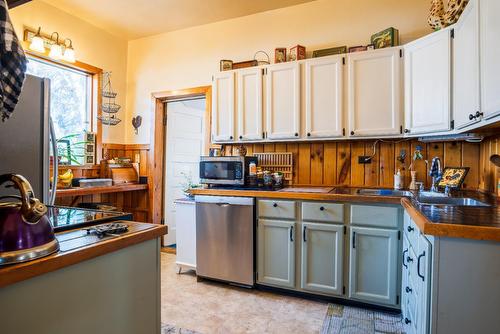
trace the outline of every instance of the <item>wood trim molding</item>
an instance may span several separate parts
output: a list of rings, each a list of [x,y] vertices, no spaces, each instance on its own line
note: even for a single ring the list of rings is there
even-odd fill
[[[212,105],[211,101],[212,90],[211,86],[202,86],[186,89],[156,92],[151,94],[152,102],[151,132],[149,156],[149,173],[148,177],[149,195],[149,206],[150,210],[149,215],[150,222],[160,224],[163,217],[163,194],[164,182],[163,178],[164,170],[165,148],[164,149],[165,133],[164,119],[166,110],[164,106],[165,102],[194,97],[204,96],[206,102],[205,117],[205,153],[207,153],[210,146],[211,128],[211,113]]]
[[[7,0],[7,5],[9,10],[21,5],[22,5],[31,1],[32,0]]]

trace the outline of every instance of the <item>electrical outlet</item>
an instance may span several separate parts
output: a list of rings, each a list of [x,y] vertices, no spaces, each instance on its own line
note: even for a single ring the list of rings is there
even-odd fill
[[[371,157],[369,156],[358,156],[358,163],[361,164],[370,164],[372,161]]]

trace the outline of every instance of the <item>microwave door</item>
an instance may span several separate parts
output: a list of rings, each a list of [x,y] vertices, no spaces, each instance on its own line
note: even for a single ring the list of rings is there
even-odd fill
[[[200,178],[201,182],[205,183],[218,184],[243,184],[242,162],[237,161],[200,161]]]

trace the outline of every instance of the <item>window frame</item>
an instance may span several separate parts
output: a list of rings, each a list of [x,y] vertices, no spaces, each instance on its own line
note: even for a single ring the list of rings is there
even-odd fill
[[[94,166],[100,165],[100,161],[102,158],[102,124],[97,117],[102,115],[102,81],[103,69],[78,61],[74,63],[70,63],[60,60],[55,60],[45,55],[27,50],[25,52],[28,58],[30,58],[41,61],[61,67],[79,71],[84,73],[90,76],[90,128],[93,133],[94,131],[96,135],[95,152],[95,162]],[[68,165],[68,167],[85,167],[86,164],[82,165]]]

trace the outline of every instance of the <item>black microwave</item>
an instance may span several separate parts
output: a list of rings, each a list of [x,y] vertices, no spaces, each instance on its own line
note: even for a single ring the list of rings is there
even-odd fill
[[[254,162],[257,166],[258,158],[254,157],[230,156],[228,157],[223,156],[215,157],[202,156],[200,159],[199,175],[201,183],[216,185],[232,185],[241,186],[245,185],[245,180],[248,175],[250,162]]]

